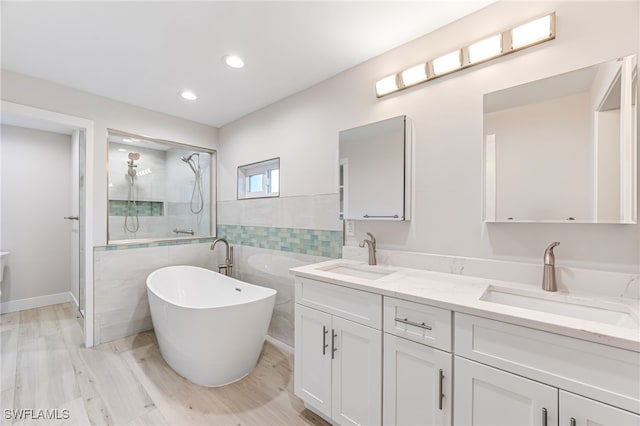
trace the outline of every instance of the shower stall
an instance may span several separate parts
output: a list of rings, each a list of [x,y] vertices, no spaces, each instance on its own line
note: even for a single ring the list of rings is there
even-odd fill
[[[161,240],[177,238],[208,237],[215,233],[213,228],[215,208],[212,209],[212,180],[215,175],[215,152],[201,148],[109,130],[108,148],[109,160],[108,199],[108,243],[132,241]]]

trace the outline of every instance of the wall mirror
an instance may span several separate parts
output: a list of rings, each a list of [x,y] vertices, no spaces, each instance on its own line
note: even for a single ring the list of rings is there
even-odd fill
[[[238,167],[237,186],[237,199],[274,197],[278,197],[280,190],[280,158],[276,158],[249,164]]]
[[[339,173],[340,219],[351,220],[410,220],[411,174],[411,124],[409,119],[403,115],[339,132]]]
[[[215,234],[215,197],[214,192],[215,164],[215,151],[173,142],[145,137],[108,129],[108,243],[148,240],[163,240],[179,238],[208,237]]]
[[[632,55],[484,95],[484,220],[490,222],[633,223],[637,222],[637,151],[638,147],[637,116],[638,84],[636,55]]]

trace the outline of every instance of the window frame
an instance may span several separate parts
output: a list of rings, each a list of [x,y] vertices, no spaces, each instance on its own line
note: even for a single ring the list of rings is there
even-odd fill
[[[270,159],[238,166],[237,171],[237,200],[247,199],[266,198],[279,197],[280,193],[280,188],[276,191],[271,191],[271,174],[274,169],[279,171],[278,183],[280,187],[281,178],[280,165],[280,157],[276,157]],[[249,178],[257,175],[262,175],[262,191],[257,191],[249,192]]]

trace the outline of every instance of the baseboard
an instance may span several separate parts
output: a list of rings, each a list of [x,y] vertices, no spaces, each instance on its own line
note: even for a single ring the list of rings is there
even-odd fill
[[[74,310],[77,311],[79,310],[79,303],[75,296],[74,296],[73,292],[69,292],[69,294],[71,297],[71,302],[74,304],[75,308]]]
[[[269,335],[266,336],[266,341],[267,341],[272,344],[278,348],[287,352],[290,354],[294,354],[294,348],[291,346]]]
[[[2,314],[20,311],[57,304],[71,302],[74,300],[71,292],[64,292],[62,293],[53,294],[42,296],[15,300],[1,303],[0,306],[0,313]]]

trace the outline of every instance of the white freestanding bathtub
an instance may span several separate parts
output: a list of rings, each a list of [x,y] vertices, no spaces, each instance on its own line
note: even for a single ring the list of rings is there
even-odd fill
[[[210,387],[220,386],[237,381],[251,372],[258,361],[272,315],[276,294],[275,290],[246,283],[203,268],[188,266],[171,266],[156,270],[147,277],[148,297],[152,319],[161,354],[169,365],[177,372],[194,383]]]

